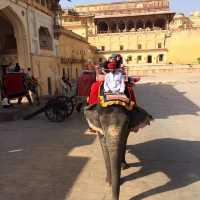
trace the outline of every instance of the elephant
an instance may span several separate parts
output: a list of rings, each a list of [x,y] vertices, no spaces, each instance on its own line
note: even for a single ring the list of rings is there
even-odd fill
[[[106,180],[112,188],[112,200],[119,200],[120,186],[120,182],[121,168],[127,168],[128,166],[125,159],[126,147],[128,136],[131,131],[137,132],[141,128],[146,126],[151,124],[150,123],[153,119],[153,117],[143,109],[141,107],[137,106],[131,111],[126,110],[123,106],[117,105],[113,105],[106,108],[101,107],[98,105],[93,105],[91,106],[87,106],[84,110],[84,114],[90,128],[91,129],[98,133],[99,138],[102,150],[106,168],[107,173]]]

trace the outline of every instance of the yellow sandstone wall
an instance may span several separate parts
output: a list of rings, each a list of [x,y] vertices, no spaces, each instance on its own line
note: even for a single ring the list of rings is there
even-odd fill
[[[86,27],[79,27],[77,28],[73,28],[69,29],[71,30],[75,33],[85,38],[87,38],[87,31]]]
[[[57,94],[59,89],[59,77],[60,72],[58,60],[56,57],[50,56],[33,56],[32,58],[33,68],[33,72],[34,76],[38,79],[39,83],[39,90],[40,94],[44,95],[48,95],[49,93],[48,82],[48,78],[50,79],[51,85],[52,95]]]
[[[168,31],[147,31],[143,32],[136,32],[132,33],[130,32],[124,33],[104,34],[93,36],[94,37],[89,37],[89,42],[93,45],[97,47],[98,50],[99,48],[99,53],[98,57],[101,58],[105,58],[109,57],[112,53],[118,53],[122,54],[125,60],[130,56],[132,57],[132,61],[127,62],[131,65],[140,64],[146,64],[147,62],[147,56],[152,56],[152,64],[165,63],[166,59],[167,49],[165,45],[165,36],[167,32]],[[158,57],[159,53],[164,55],[163,61],[161,62],[158,61]],[[142,56],[142,60],[138,62],[137,59],[138,56]],[[105,51],[101,51],[101,46],[105,46]],[[138,44],[141,44],[142,48],[138,49]],[[159,42],[161,44],[161,48],[158,47]],[[123,50],[120,50],[120,46],[123,46]]]
[[[200,58],[200,29],[189,29],[191,30],[187,30],[172,32],[170,39],[169,37],[167,43],[168,49],[168,57],[167,62],[170,63],[170,62],[174,64],[193,64],[197,63],[197,58]]]
[[[92,60],[95,60],[95,48],[91,48],[93,47],[84,39],[79,36],[78,36],[73,33],[69,33],[65,32],[60,36],[59,41],[59,53],[61,58],[61,70],[65,69],[63,70],[68,74],[70,79],[75,79],[80,75],[81,71],[81,70],[86,63]]]
[[[129,65],[142,64],[147,64],[147,56],[152,55],[152,64],[172,63],[175,64],[197,64],[197,58],[200,58],[200,29],[188,29],[186,30],[172,31],[171,33],[164,31],[158,31],[144,32],[105,34],[98,35],[93,37],[89,37],[89,41],[92,45],[96,46],[99,51],[98,58],[107,58],[113,53],[119,53],[123,55],[125,60],[130,56],[132,57],[132,61],[128,62]],[[158,55],[164,54],[163,62],[158,62]],[[137,59],[138,56],[142,56],[142,60],[138,62]],[[138,44],[142,44],[142,48],[140,51],[138,48]],[[120,51],[120,45],[123,45],[124,50]],[[158,49],[158,43],[161,43],[162,47]],[[105,50],[101,51],[101,46],[105,46]]]

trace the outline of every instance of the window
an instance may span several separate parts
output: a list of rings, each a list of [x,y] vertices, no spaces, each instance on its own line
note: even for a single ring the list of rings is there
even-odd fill
[[[152,63],[152,57],[153,56],[149,55],[147,57],[147,63]]]
[[[110,25],[110,29],[112,33],[118,32],[117,31],[117,27],[116,23],[111,23]]]
[[[39,38],[40,48],[43,49],[47,49],[52,50],[53,46],[52,43],[52,39],[50,34],[48,28],[44,27],[40,27],[39,30]]]
[[[127,61],[132,61],[132,56],[130,54],[127,58]]]
[[[136,24],[136,29],[143,29],[144,27],[143,21],[138,21]]]
[[[161,53],[158,57],[159,62],[162,62],[164,59],[164,55],[162,54]]]
[[[48,91],[48,95],[52,95],[52,82],[51,77],[48,77],[47,79]]]
[[[101,46],[101,51],[105,51],[105,46]]]
[[[142,45],[140,44],[138,44],[138,49],[142,49]]]
[[[76,67],[76,79],[78,79],[78,69]]]
[[[158,43],[158,48],[162,48],[162,43]]]
[[[46,0],[41,0],[41,4],[44,6],[46,6]]]
[[[101,63],[102,62],[102,58],[99,58],[99,63]]]
[[[142,62],[142,56],[137,56],[137,62],[138,64],[141,60]]]
[[[108,24],[105,22],[101,22],[99,23],[97,29],[98,27],[98,33],[104,33],[108,32]]]
[[[124,50],[124,46],[122,45],[120,45],[120,50]]]
[[[62,75],[65,76],[66,75],[65,68],[63,68],[62,71]]]
[[[118,25],[119,31],[122,32],[125,30],[125,23],[124,22],[120,22]]]
[[[159,20],[158,18],[155,22],[154,26],[164,30],[165,28],[166,30],[166,20],[161,18]]]

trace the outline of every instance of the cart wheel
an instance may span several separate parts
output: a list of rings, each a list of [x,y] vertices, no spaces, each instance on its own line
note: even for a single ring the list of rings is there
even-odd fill
[[[83,108],[83,103],[78,103],[76,107],[76,111],[79,112],[81,112],[82,106]]]
[[[68,110],[66,104],[63,104],[63,102],[57,99],[54,99],[47,103],[45,111],[45,116],[52,122],[63,122],[68,116]]]
[[[65,105],[67,109],[67,117],[68,117],[73,113],[74,109],[74,104],[72,98],[63,96],[59,96],[56,98],[60,103]]]

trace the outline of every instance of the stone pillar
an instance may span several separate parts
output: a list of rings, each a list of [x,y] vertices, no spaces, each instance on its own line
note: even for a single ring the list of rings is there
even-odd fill
[[[107,24],[108,28],[107,33],[110,33],[110,23],[108,21]]]
[[[127,32],[128,25],[128,21],[126,21],[128,20],[124,21],[125,26],[125,30],[124,28],[125,32]]]
[[[167,18],[166,22],[165,29],[169,30],[169,20]]]
[[[95,36],[98,32],[98,25],[99,24],[95,23]]]
[[[134,21],[134,27],[133,27],[136,31],[136,21]]]
[[[119,32],[119,25],[117,21],[116,26],[116,32]]]

